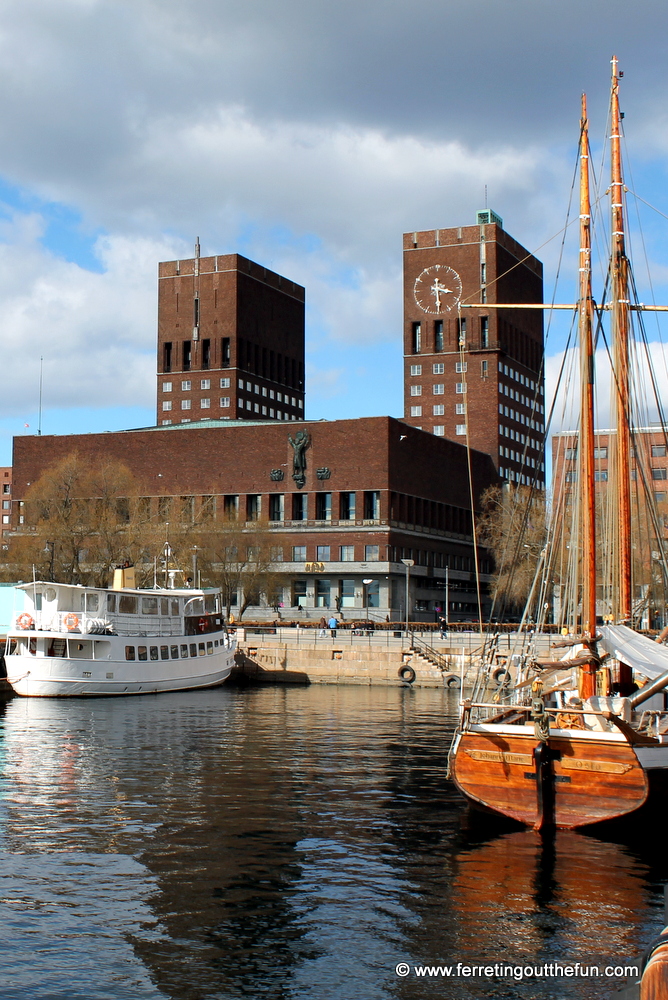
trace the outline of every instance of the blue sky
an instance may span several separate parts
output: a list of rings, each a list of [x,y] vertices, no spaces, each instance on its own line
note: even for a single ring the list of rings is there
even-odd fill
[[[94,431],[150,424],[154,420],[157,262],[190,255],[197,235],[204,253],[240,252],[307,286],[307,416],[329,418],[401,413],[401,233],[471,223],[488,190],[489,204],[503,217],[508,231],[546,262],[546,297],[552,294],[574,165],[581,89],[589,94],[592,137],[597,150],[605,137],[610,55],[616,50],[625,76],[621,90],[630,167],[626,185],[668,216],[668,83],[665,74],[668,13],[664,3],[635,3],[631,19],[622,0],[550,3],[533,0],[338,0],[285,0],[279,9],[267,0],[58,0],[6,0],[0,11],[0,332],[5,368],[0,404],[0,463],[10,463],[12,435],[37,432],[40,356],[43,360],[43,434]],[[633,234],[642,297],[651,295],[641,264],[646,248],[658,301],[668,302],[668,221],[641,205],[645,245]],[[565,244],[557,299],[572,300],[578,235],[572,226]],[[554,321],[548,342],[550,379],[564,347],[566,322]],[[651,320],[650,337],[658,342],[664,332]],[[630,222],[637,226],[630,193]]]

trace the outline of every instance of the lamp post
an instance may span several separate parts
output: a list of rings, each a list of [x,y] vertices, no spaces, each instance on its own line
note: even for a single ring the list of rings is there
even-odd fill
[[[406,566],[406,581],[405,600],[406,622],[406,630],[408,633],[409,619],[409,588],[410,568],[415,565],[415,561],[412,559],[402,559],[401,562]]]
[[[53,582],[54,569],[55,547],[55,542],[45,541],[45,551],[48,551],[50,555],[49,558],[49,581]]]
[[[368,586],[374,581],[368,578],[362,580],[365,590],[365,595],[366,621],[368,622],[369,618],[369,595]]]

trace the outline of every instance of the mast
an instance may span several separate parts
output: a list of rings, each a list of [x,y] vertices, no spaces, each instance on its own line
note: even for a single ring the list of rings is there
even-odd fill
[[[593,310],[591,264],[591,220],[588,124],[586,95],[582,94],[581,132],[580,137],[580,239],[579,262],[579,329],[581,384],[581,401],[579,465],[582,500],[582,551],[583,573],[582,604],[582,633],[593,638],[596,631],[596,544],[595,521],[594,454],[595,441],[594,432],[594,379]]]
[[[628,263],[625,251],[622,166],[621,159],[621,119],[619,109],[619,75],[617,56],[612,57],[611,111],[611,264],[612,332],[614,365],[616,426],[616,536],[619,577],[616,606],[612,610],[617,620],[629,619],[632,611],[631,572],[631,520],[630,465],[629,382],[629,318]]]

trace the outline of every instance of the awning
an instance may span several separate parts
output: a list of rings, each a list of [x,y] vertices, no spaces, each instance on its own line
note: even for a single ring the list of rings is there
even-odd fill
[[[602,639],[601,645],[610,655],[627,664],[649,679],[654,680],[668,672],[668,647],[638,633],[626,626],[619,625],[601,627]]]

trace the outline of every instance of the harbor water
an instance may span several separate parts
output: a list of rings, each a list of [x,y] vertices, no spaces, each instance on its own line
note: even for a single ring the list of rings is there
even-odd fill
[[[531,831],[476,822],[444,772],[457,706],[453,692],[391,688],[314,686],[218,689],[202,692],[103,700],[12,699],[0,719],[3,1000],[121,1000],[264,998],[275,1000],[411,1000],[415,998],[495,998],[527,1000],[608,998],[626,982],[619,968],[633,963],[663,924],[663,889],[668,867],[660,831],[642,830],[625,842],[566,832],[544,842]]]

